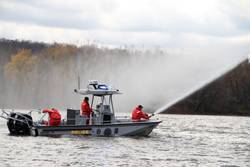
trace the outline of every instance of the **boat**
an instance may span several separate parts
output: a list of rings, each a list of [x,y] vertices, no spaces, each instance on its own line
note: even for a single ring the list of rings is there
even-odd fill
[[[67,109],[67,114],[66,118],[61,121],[60,125],[56,126],[50,126],[42,124],[42,119],[44,115],[37,121],[33,121],[32,113],[37,110],[32,110],[28,113],[23,113],[12,111],[2,110],[0,117],[7,119],[7,124],[9,131],[11,135],[21,135],[44,136],[51,136],[74,135],[105,136],[105,137],[116,136],[148,136],[152,131],[162,120],[152,119],[146,120],[134,121],[129,117],[115,116],[115,112],[113,102],[113,96],[116,95],[123,94],[117,89],[113,89],[112,87],[105,84],[99,84],[98,81],[90,81],[86,89],[81,89],[79,88],[74,90],[75,93],[86,96],[91,96],[91,107],[93,111],[90,118],[80,115],[80,110],[76,109]]]

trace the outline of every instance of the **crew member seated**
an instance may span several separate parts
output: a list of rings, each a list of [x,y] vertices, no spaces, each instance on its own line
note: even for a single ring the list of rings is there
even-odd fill
[[[81,112],[82,110],[81,114],[82,116],[86,116],[86,117],[90,118],[90,116],[92,113],[93,112],[91,108],[90,107],[89,102],[89,98],[87,97],[85,97],[81,105]]]
[[[135,121],[140,121],[142,119],[148,120],[150,117],[149,115],[148,117],[148,114],[142,111],[143,106],[141,105],[139,105],[133,110],[132,115],[132,120]]]
[[[61,115],[57,109],[51,108],[53,109],[45,109],[41,112],[46,113],[50,114],[49,115],[49,123],[45,121],[44,121],[46,125],[52,126],[56,126],[60,125],[61,121]]]

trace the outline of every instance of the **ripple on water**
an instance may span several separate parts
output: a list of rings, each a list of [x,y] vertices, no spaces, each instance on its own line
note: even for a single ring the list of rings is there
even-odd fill
[[[65,136],[60,138],[40,137],[21,137],[9,136],[7,131],[6,124],[0,121],[0,166],[22,167],[27,166],[121,166],[182,166],[246,166],[250,164],[250,142],[249,138],[250,130],[250,118],[228,117],[196,116],[170,115],[159,115],[163,121],[158,128],[154,130],[150,137],[126,137],[108,138]]]

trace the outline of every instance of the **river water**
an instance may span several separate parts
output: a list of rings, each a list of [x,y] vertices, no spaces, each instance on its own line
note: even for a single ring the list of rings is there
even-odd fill
[[[232,166],[250,166],[250,117],[200,116],[174,115],[158,115],[157,117],[163,121],[151,134],[149,137],[89,137],[64,136],[59,138],[43,137],[21,137],[9,136],[5,120],[0,119],[0,166],[40,166],[47,166],[51,167],[56,166],[125,166],[138,166],[145,167],[154,166],[158,167],[163,166],[176,166],[180,167],[191,166]]]

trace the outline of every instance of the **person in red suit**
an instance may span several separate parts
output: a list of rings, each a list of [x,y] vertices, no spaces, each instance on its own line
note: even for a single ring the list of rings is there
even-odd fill
[[[146,113],[142,111],[143,106],[141,105],[139,105],[133,110],[132,115],[132,120],[135,121],[140,121],[142,119],[148,120],[150,117],[150,115],[149,117],[147,113],[146,115]]]
[[[56,126],[60,125],[61,121],[61,115],[57,109],[51,108],[53,109],[45,109],[41,112],[46,113],[50,114],[49,115],[49,123],[46,123],[47,125],[52,126]]]
[[[85,97],[81,105],[81,111],[82,111],[81,115],[86,116],[87,116],[89,119],[92,112],[93,112],[91,108],[90,107],[89,102],[89,98],[87,97]]]

